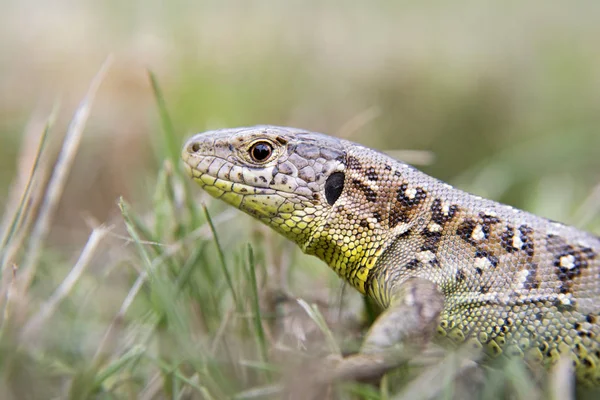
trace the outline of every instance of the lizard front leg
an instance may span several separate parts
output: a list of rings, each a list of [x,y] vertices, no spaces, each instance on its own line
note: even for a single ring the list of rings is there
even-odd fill
[[[377,319],[368,332],[359,353],[342,359],[337,364],[332,371],[323,376],[328,380],[368,380],[378,378],[394,367],[406,362],[421,352],[429,342],[436,328],[444,303],[444,297],[433,282],[421,278],[409,278],[392,293],[392,300],[390,305]]]

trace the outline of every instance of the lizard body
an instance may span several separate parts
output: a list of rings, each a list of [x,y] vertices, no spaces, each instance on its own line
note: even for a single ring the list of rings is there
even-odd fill
[[[258,126],[207,132],[193,136],[184,146],[182,155],[187,171],[208,193],[248,213],[298,244],[304,252],[318,256],[363,294],[370,296],[387,309],[371,328],[362,352],[371,353],[411,337],[437,335],[458,343],[469,342],[494,357],[500,354],[517,355],[552,366],[564,354],[572,357],[577,378],[583,384],[600,385],[600,237],[454,188],[382,153],[348,141],[292,128]]]

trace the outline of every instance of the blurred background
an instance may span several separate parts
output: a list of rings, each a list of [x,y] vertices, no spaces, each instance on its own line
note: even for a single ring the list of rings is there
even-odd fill
[[[92,215],[102,222],[118,211],[114,203],[120,194],[144,202],[163,153],[155,138],[161,127],[146,71],[156,73],[180,140],[196,132],[214,128],[259,124],[289,125],[346,137],[373,147],[388,150],[406,149],[429,150],[436,156],[434,162],[422,168],[428,173],[471,191],[568,222],[600,179],[600,4],[592,1],[550,4],[544,1],[521,2],[431,1],[412,3],[391,1],[300,0],[296,1],[182,1],[2,0],[0,28],[0,187],[5,189],[14,175],[17,153],[26,129],[36,129],[59,104],[58,121],[51,135],[60,137],[94,74],[109,53],[115,60],[98,94],[54,229],[71,236],[83,225],[83,215]]]
[[[166,178],[159,172],[167,154],[161,117],[147,71],[155,74],[174,127],[177,146],[194,133],[210,129],[261,124],[287,125],[339,136],[385,151],[420,150],[434,156],[432,160],[416,160],[422,170],[459,188],[600,234],[600,2],[494,1],[413,2],[362,0],[217,0],[211,1],[159,0],[0,0],[0,206],[9,201],[7,194],[21,164],[31,161],[46,120],[56,112],[47,148],[55,154],[80,101],[104,60],[112,53],[113,61],[95,99],[76,160],[67,181],[32,290],[23,295],[26,305],[16,317],[22,321],[38,311],[69,272],[88,237],[92,220],[124,226],[117,202],[122,195],[146,221],[156,220],[153,241],[166,249],[197,228],[202,217],[165,219],[159,196]],[[84,276],[52,317],[53,328],[43,333],[46,345],[15,364],[13,340],[0,331],[0,369],[4,382],[14,382],[14,398],[44,398],[46,391],[30,395],[31,370],[41,367],[41,376],[61,377],[59,384],[46,386],[59,396],[71,381],[71,399],[82,387],[91,392],[98,390],[81,371],[105,366],[94,355],[105,332],[145,263],[121,228]],[[161,297],[155,281],[146,284],[127,327],[150,326],[169,332],[164,359],[148,350],[150,361],[139,370],[102,374],[107,392],[135,374],[131,399],[137,391],[156,392],[150,374],[170,362],[178,369],[180,360],[205,353],[190,351],[221,334],[221,321],[232,309],[224,281],[209,230],[182,252],[173,252],[172,268],[161,284],[168,288],[189,267],[193,289],[168,289],[183,296]],[[246,243],[252,242],[267,285],[281,277],[280,265],[314,266],[320,277],[328,271],[318,260],[295,253],[277,237],[240,214],[217,214],[225,209],[190,185],[193,195],[203,199],[218,217],[237,218],[216,224],[236,283],[246,288],[249,277],[230,265],[246,262]],[[240,376],[240,382],[217,384],[212,398],[221,398],[271,380],[248,379],[243,366],[231,360],[222,376]],[[310,296],[321,290],[314,277],[295,278],[291,293]],[[120,361],[131,347],[145,341],[132,334],[118,339],[129,342],[114,350],[111,360]],[[191,326],[148,324],[148,309],[154,318],[176,315]],[[333,297],[340,293],[339,281],[331,272],[323,289],[334,288]],[[236,360],[237,348],[220,352]],[[259,359],[257,348],[250,346],[250,359]],[[232,332],[233,342],[249,341]],[[0,398],[9,398],[0,383]],[[203,368],[192,369],[204,380]],[[206,277],[212,269],[215,285]],[[174,192],[188,184],[174,184]]]

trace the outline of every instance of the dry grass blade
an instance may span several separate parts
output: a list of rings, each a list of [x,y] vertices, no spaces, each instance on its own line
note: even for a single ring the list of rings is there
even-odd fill
[[[336,340],[333,333],[328,326],[326,320],[315,304],[310,305],[302,299],[297,299],[298,304],[302,307],[309,316],[315,323],[324,335],[326,339],[330,352],[336,355],[342,354]]]
[[[474,357],[471,350],[466,346],[453,353],[449,353],[442,359],[434,365],[426,369],[411,381],[408,384],[400,393],[392,398],[397,400],[404,399],[425,399],[440,398],[446,389],[448,384],[464,374],[472,371],[467,372],[469,369],[478,368],[475,364],[477,357]]]
[[[37,204],[32,204],[31,200],[34,196],[34,181],[39,182],[38,168],[49,131],[54,122],[57,108],[56,108],[47,120],[41,135],[36,131],[32,130],[26,137],[26,143],[20,157],[20,172],[9,193],[9,200],[5,210],[2,226],[2,241],[0,245],[0,265],[2,280],[0,291],[0,304],[4,303],[9,284],[14,285],[14,261],[26,238],[34,213],[30,211],[36,208]],[[32,161],[27,155],[28,151],[24,148],[37,139],[38,145]],[[41,188],[35,188],[37,192],[41,192]],[[9,271],[8,265],[12,266]],[[39,136],[34,138],[31,136]]]
[[[341,138],[349,138],[362,128],[380,116],[382,112],[380,108],[376,106],[372,106],[359,113],[353,117],[342,126],[337,132],[337,136]]]
[[[575,214],[573,221],[576,226],[584,226],[591,222],[596,216],[600,215],[600,182],[592,191],[592,193],[587,197],[583,203],[579,208]]]
[[[418,166],[425,166],[432,165],[435,161],[435,155],[433,152],[425,150],[386,150],[385,153],[394,158],[402,161],[406,163]]]
[[[60,154],[49,182],[45,196],[26,251],[26,257],[22,265],[19,284],[26,289],[34,275],[38,260],[40,256],[43,244],[49,232],[51,223],[60,199],[81,140],[86,123],[91,111],[92,104],[99,87],[107,73],[112,61],[112,57],[108,57],[103,64],[91,83],[87,93],[77,109],[66,134]]]
[[[105,237],[107,231],[104,227],[94,228],[78,260],[65,279],[48,300],[42,304],[41,309],[28,322],[23,329],[23,333],[22,338],[25,343],[35,341],[35,335],[43,331],[43,326],[54,313],[59,305],[71,292],[73,288],[89,264],[101,240]]]
[[[55,107],[44,123],[43,129],[28,129],[25,134],[25,139],[18,157],[19,163],[15,181],[11,185],[1,227],[2,237],[2,242],[0,249],[4,254],[5,248],[12,236],[21,224],[24,217],[23,215],[30,198],[33,184],[36,173],[40,165],[41,156],[45,147],[49,131],[55,123],[58,107]],[[37,141],[37,147],[34,153],[31,151]]]
[[[574,372],[572,366],[572,361],[568,358],[564,357],[555,365],[551,372],[553,377],[550,381],[550,398],[553,400],[573,400],[575,391],[574,383]]]

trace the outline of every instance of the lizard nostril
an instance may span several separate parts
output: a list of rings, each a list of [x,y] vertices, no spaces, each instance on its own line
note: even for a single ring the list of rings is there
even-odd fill
[[[197,142],[195,142],[191,144],[189,148],[192,150],[190,151],[195,153],[199,151],[200,149],[200,144]]]

